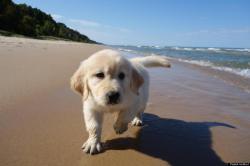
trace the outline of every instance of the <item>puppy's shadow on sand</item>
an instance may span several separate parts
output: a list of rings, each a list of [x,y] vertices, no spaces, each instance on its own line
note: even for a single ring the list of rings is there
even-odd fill
[[[227,124],[214,122],[186,122],[181,120],[161,118],[153,114],[145,113],[143,118],[144,122],[144,126],[140,130],[138,136],[135,138],[128,137],[124,138],[120,138],[109,140],[105,142],[106,150],[116,150],[133,149],[147,155],[161,159],[167,162],[173,166],[195,165],[204,166],[215,166],[226,165],[220,158],[212,148],[212,138],[210,128],[219,126],[221,127],[234,128],[236,127]]]

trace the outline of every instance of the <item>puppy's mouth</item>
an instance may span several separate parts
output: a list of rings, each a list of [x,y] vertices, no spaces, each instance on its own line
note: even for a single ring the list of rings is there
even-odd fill
[[[108,92],[106,95],[106,101],[107,105],[115,105],[120,103],[121,102],[121,98],[120,93],[115,91],[110,91],[112,92]]]
[[[118,101],[107,101],[107,105],[116,105],[120,104],[120,100],[116,100]]]

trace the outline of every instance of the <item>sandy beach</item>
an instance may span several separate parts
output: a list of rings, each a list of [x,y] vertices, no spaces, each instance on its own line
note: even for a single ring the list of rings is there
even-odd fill
[[[112,115],[105,117],[102,139],[105,149],[103,153],[92,156],[86,154],[81,151],[81,146],[87,137],[83,120],[81,98],[70,89],[69,80],[81,61],[93,53],[104,48],[102,45],[98,45],[59,41],[48,41],[19,38],[0,37],[0,148],[0,165],[7,166],[70,166],[94,166],[98,165],[111,166],[127,166],[131,165],[140,166],[161,166],[170,165],[174,166],[191,165],[223,165],[230,162],[250,162],[250,94],[240,88],[214,76],[210,73],[188,64],[172,61],[172,68],[167,70],[160,68],[150,69],[151,82],[150,91],[150,100],[144,116],[144,127],[129,127],[128,131],[121,135],[116,135],[112,127],[113,123]]]

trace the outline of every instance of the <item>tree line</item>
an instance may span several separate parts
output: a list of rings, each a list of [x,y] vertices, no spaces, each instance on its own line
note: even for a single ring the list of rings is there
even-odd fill
[[[0,0],[0,29],[14,33],[32,37],[38,38],[42,36],[50,36],[67,39],[69,40],[90,43],[96,43],[95,41],[91,40],[86,36],[72,29],[68,28],[65,24],[61,23],[56,23],[51,16],[36,8],[32,8],[32,7],[25,4],[16,4],[9,0]]]

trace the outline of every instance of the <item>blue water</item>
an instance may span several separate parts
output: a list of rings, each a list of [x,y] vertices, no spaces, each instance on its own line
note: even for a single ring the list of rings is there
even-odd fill
[[[244,48],[216,48],[194,47],[169,47],[149,46],[112,46],[117,48],[122,51],[133,52],[135,53],[148,55],[151,54],[163,55],[188,63],[196,64],[197,65],[210,67],[217,70],[221,70],[239,75],[245,77],[250,78],[250,49]]]

